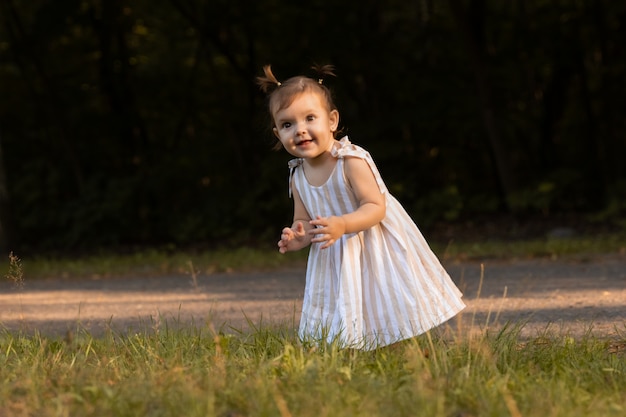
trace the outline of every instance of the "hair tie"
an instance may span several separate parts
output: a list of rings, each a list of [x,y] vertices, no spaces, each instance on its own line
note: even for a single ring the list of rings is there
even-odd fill
[[[323,80],[324,79],[320,78],[319,77],[318,82],[321,86],[323,84]]]

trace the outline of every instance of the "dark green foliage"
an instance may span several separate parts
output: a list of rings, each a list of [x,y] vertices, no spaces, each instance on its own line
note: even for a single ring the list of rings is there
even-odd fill
[[[273,144],[264,99],[253,82],[264,64],[272,63],[279,79],[307,71],[312,62],[335,64],[339,77],[328,82],[335,91],[345,133],[372,152],[391,190],[421,224],[499,213],[534,214],[594,211],[601,220],[624,217],[626,172],[622,159],[626,152],[624,109],[626,7],[619,2],[498,1],[401,2],[353,1],[292,3],[275,0],[249,2],[217,1],[71,1],[61,2],[3,0],[0,4],[0,171],[6,173],[6,184],[0,184],[0,246],[50,248],[176,243],[272,241],[290,219],[292,206],[287,197],[287,154],[270,151]]]

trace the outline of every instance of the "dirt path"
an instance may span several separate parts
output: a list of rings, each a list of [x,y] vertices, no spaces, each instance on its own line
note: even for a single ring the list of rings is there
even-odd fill
[[[242,274],[219,274],[199,276],[195,282],[188,276],[70,280],[55,279],[27,282],[22,289],[13,288],[10,282],[0,282],[0,326],[13,331],[20,330],[30,333],[36,331],[49,336],[61,336],[80,327],[98,337],[110,326],[119,332],[135,331],[167,325],[208,325],[226,330],[231,326],[237,329],[247,329],[247,320],[254,324],[287,323],[295,326],[298,322],[304,285],[304,268],[277,271]],[[549,326],[551,330],[566,331],[579,336],[590,330],[597,335],[626,337],[626,255],[607,255],[584,259],[580,257],[557,260],[487,261],[483,263],[446,263],[445,267],[464,293],[468,307],[462,314],[449,322],[451,328],[475,331],[489,327],[495,329],[508,321],[526,323],[522,334],[532,336]]]

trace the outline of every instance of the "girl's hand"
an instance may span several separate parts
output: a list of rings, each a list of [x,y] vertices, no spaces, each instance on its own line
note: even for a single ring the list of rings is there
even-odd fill
[[[326,249],[336,242],[346,231],[346,223],[342,216],[334,216],[323,218],[321,216],[317,216],[317,218],[308,222],[315,228],[309,230],[308,234],[316,236],[311,239],[311,242],[325,242],[321,247],[321,249]]]
[[[302,222],[297,222],[294,228],[285,227],[282,231],[281,238],[279,242],[278,241],[279,252],[284,254],[289,251],[293,251],[301,249],[305,244],[305,239],[306,235],[304,226]]]

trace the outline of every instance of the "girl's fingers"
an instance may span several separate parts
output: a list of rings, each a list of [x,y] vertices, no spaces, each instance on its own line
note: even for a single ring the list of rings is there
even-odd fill
[[[312,225],[318,226],[319,225],[326,226],[327,224],[326,219],[321,217],[322,216],[317,216],[316,219],[308,221]]]
[[[321,249],[325,249],[330,247],[335,241],[333,239],[329,239],[322,247],[321,245]]]
[[[321,234],[316,237],[312,239],[311,238],[311,242],[317,242],[317,243],[321,242],[325,242],[334,241],[330,235],[328,234]]]

